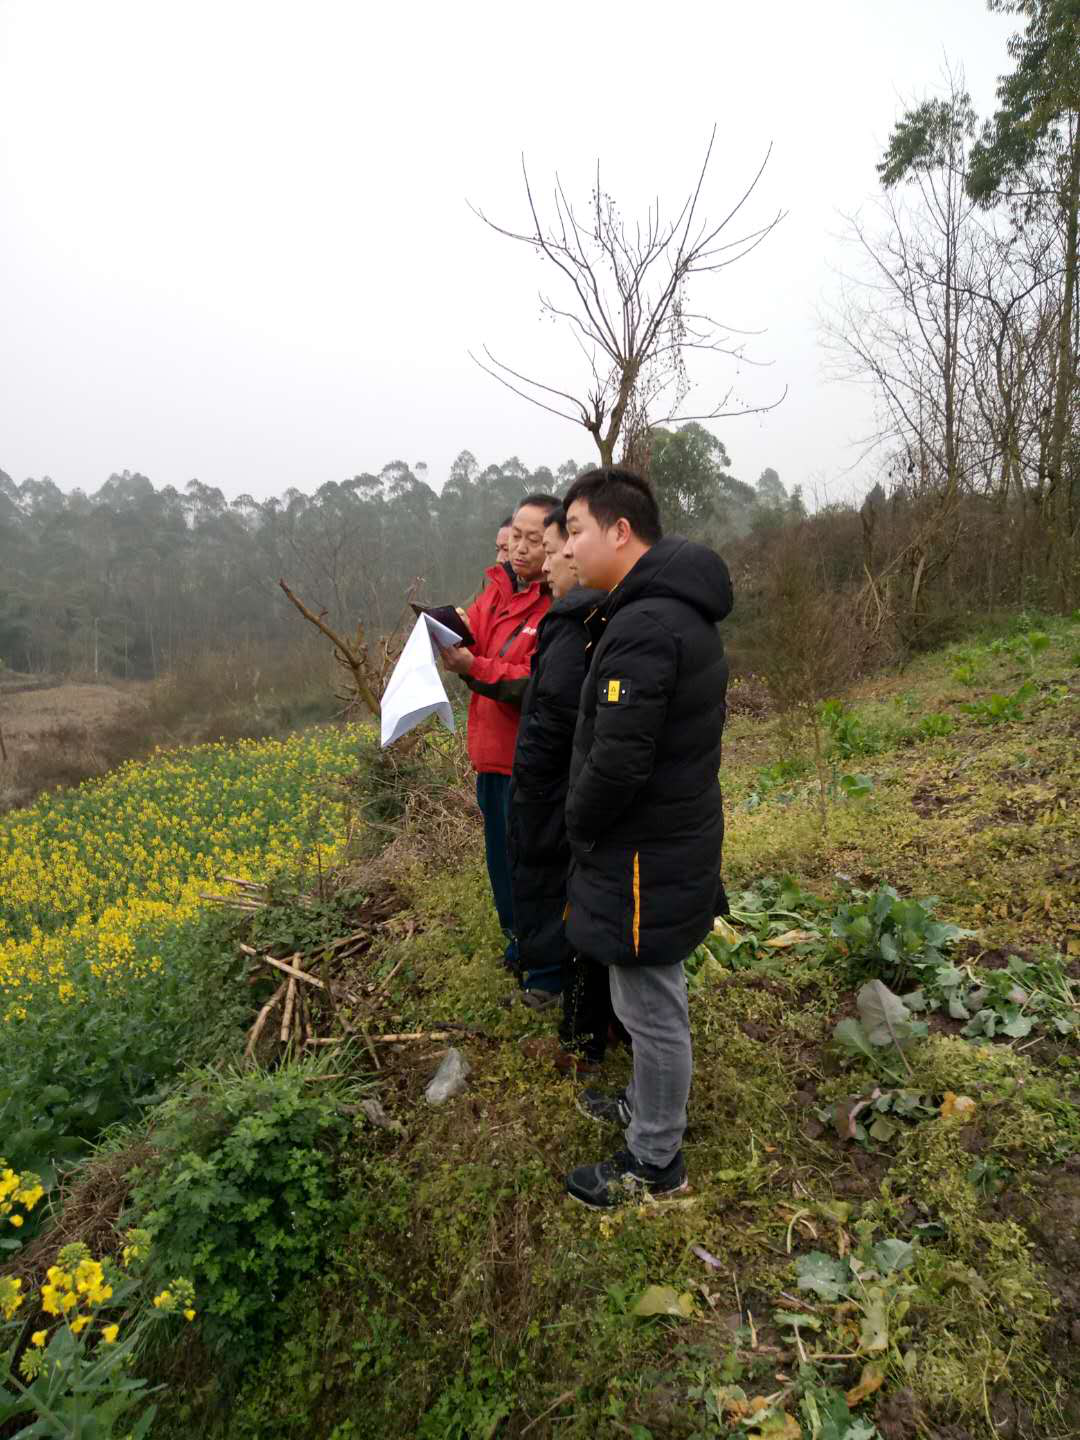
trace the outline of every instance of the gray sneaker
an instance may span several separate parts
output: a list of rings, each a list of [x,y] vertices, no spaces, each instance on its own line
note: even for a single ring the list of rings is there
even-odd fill
[[[624,1092],[614,1093],[585,1088],[576,1098],[577,1108],[584,1114],[598,1122],[624,1128],[631,1122],[631,1111]]]

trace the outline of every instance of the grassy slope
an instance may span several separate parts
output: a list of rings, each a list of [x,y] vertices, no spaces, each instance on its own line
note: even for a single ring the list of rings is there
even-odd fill
[[[600,1218],[567,1201],[559,1183],[567,1167],[615,1148],[574,1106],[574,1085],[523,1059],[516,1041],[543,1027],[521,1010],[498,1007],[507,985],[494,959],[500,946],[478,856],[453,876],[417,867],[409,881],[421,933],[388,945],[387,959],[405,957],[397,994],[402,1029],[452,1017],[484,1027],[466,1046],[473,1069],[468,1095],[435,1112],[420,1099],[438,1047],[411,1046],[392,1061],[381,1093],[407,1134],[363,1131],[348,1162],[348,1233],[324,1282],[293,1298],[283,1341],[244,1385],[220,1434],[240,1436],[682,1436],[728,1434],[709,1414],[709,1390],[737,1378],[749,1395],[777,1393],[798,1376],[798,1358],[770,1322],[777,1295],[794,1289],[793,1257],[812,1248],[841,1251],[862,1221],[872,1235],[906,1237],[927,1220],[944,1227],[945,1239],[923,1247],[904,1306],[894,1309],[886,1386],[862,1408],[887,1440],[928,1435],[1074,1434],[1079,1295],[1080,1176],[1068,1156],[1080,1148],[1077,1050],[1054,1039],[976,1046],[946,1028],[912,1050],[913,1085],[928,1092],[962,1091],[978,1100],[976,1125],[927,1120],[871,1152],[839,1141],[813,1118],[815,1104],[869,1089],[873,1077],[844,1069],[828,1041],[837,1015],[851,1012],[852,983],[842,966],[806,956],[775,977],[742,969],[693,999],[696,1070],[687,1153],[694,1188],[691,1201]],[[775,722],[734,718],[726,742],[729,889],[786,872],[822,896],[832,896],[838,870],[866,887],[889,881],[905,894],[940,896],[940,916],[977,930],[979,950],[1065,948],[1078,934],[1079,629],[1062,625],[1037,663],[1041,697],[1020,720],[979,727],[958,706],[1019,685],[1015,656],[980,652],[972,684],[952,679],[956,656],[933,656],[850,697],[867,724],[887,734],[931,711],[951,714],[956,733],[845,762],[875,781],[867,800],[835,802],[822,840],[808,795],[745,808],[763,767],[787,745]],[[686,1322],[640,1322],[628,1312],[648,1283],[692,1290],[697,1315]],[[838,1386],[853,1384],[862,1361],[838,1359],[818,1368]],[[829,1353],[851,1353],[855,1338],[827,1326]],[[972,1184],[973,1161],[1012,1184]],[[689,1249],[698,1242],[723,1262],[712,1272]],[[174,1409],[172,1434],[193,1434],[191,1415]],[[627,1069],[620,1057],[607,1066],[616,1084]]]

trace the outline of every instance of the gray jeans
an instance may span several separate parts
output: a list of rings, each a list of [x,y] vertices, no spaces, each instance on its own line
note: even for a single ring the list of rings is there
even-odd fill
[[[627,1145],[637,1159],[654,1166],[667,1167],[679,1151],[686,1127],[686,1105],[691,1083],[692,1055],[686,980],[683,963],[661,966],[609,966],[612,1006],[633,1040],[633,1077],[625,1093],[633,1115],[625,1133]]]

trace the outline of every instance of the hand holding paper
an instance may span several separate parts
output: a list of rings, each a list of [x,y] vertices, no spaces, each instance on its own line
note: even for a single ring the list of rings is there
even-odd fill
[[[421,605],[410,601],[410,606],[416,615],[426,614],[448,629],[454,632],[456,639],[449,643],[470,646],[475,645],[475,640],[469,627],[467,613],[460,608],[449,605],[437,606]]]
[[[472,672],[475,657],[472,652],[460,643],[451,648],[441,648],[439,658],[444,668],[455,674],[464,676]]]
[[[460,645],[461,637],[426,613],[418,618],[386,687],[381,704],[381,746],[385,748],[432,714],[436,715],[449,730],[455,730],[453,712],[438,669],[435,645],[446,648]]]

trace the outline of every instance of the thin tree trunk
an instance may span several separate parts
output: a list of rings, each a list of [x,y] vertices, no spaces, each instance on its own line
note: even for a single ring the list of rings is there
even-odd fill
[[[820,828],[823,838],[827,833],[827,815],[826,772],[820,722],[816,709],[811,706],[810,718],[814,747],[815,764],[819,782],[818,803]]]
[[[1059,323],[1057,369],[1053,418],[1050,441],[1049,470],[1055,492],[1054,511],[1054,537],[1057,560],[1059,598],[1064,608],[1071,600],[1072,501],[1072,477],[1065,474],[1064,461],[1067,435],[1069,402],[1076,365],[1072,347],[1073,308],[1075,304],[1078,257],[1078,232],[1080,200],[1080,131],[1074,134],[1066,200],[1066,246],[1063,295]]]

